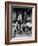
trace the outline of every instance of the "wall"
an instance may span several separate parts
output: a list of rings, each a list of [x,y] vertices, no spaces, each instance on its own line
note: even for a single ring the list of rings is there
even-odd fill
[[[0,46],[5,46],[5,0],[0,0]],[[13,45],[13,46],[38,46],[38,43],[29,43],[29,44],[18,44],[18,45]],[[33,2],[33,3],[37,3],[38,4],[38,0],[13,0],[13,1],[17,1],[18,2],[19,1],[19,2]],[[37,27],[38,27],[38,7],[37,7]],[[38,29],[37,29],[37,35],[38,35]],[[9,45],[9,46],[12,46],[12,45]],[[7,1],[7,0],[6,1]],[[9,1],[9,0],[8,0]],[[12,0],[11,1],[12,1]],[[38,6],[38,5],[37,5]],[[38,38],[37,39],[38,39]],[[7,45],[6,45],[7,46]]]

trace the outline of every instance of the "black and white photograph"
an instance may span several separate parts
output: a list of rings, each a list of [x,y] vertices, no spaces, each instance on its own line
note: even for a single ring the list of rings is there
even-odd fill
[[[32,7],[24,7],[26,8],[20,7],[16,7],[15,9],[15,7],[11,9],[11,16],[12,14],[11,19],[11,26],[12,36],[13,38],[18,37],[31,37],[32,35]]]

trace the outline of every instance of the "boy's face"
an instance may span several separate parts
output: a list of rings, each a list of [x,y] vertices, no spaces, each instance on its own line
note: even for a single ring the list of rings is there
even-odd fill
[[[26,10],[24,14],[26,15]]]

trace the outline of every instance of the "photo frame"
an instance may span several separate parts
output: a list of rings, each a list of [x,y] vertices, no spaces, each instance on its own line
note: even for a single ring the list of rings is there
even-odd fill
[[[29,43],[33,43],[37,42],[37,4],[36,3],[32,3],[18,2],[14,2],[9,1],[5,2],[5,44],[9,45],[10,44],[16,44]]]

